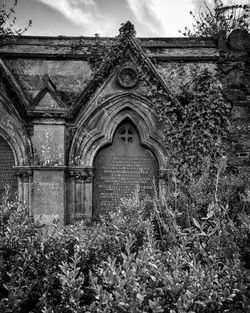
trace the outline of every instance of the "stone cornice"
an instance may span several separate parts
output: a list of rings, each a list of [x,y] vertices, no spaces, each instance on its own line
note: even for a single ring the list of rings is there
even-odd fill
[[[38,58],[61,59],[61,60],[68,59],[75,59],[88,60],[91,54],[89,49],[98,43],[110,41],[114,41],[115,37],[109,38],[103,37],[94,38],[96,37],[45,37],[21,36],[23,37],[18,37],[13,40],[12,38],[0,47],[0,56],[8,58]],[[217,53],[216,45],[211,38],[183,38],[137,38],[138,41],[143,49],[145,50],[148,57],[152,55],[156,49],[160,52],[154,58],[168,57],[168,50],[174,52],[178,55],[178,51],[181,50],[178,57],[179,60],[185,58],[185,51],[191,49],[200,51],[200,59],[204,55],[206,50],[208,51],[216,57]]]

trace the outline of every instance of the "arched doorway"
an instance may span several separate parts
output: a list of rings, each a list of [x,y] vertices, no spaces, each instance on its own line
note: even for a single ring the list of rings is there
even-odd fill
[[[15,161],[13,152],[10,146],[6,140],[2,137],[0,135],[0,203],[1,203],[3,195],[5,195],[6,191],[6,187],[8,190],[10,199],[14,199],[15,196],[17,191],[18,187],[17,177],[15,176],[13,166],[15,165]]]
[[[112,144],[102,149],[98,152],[94,161],[93,201],[93,218],[102,215],[107,215],[108,212],[116,209],[120,202],[121,197],[122,198],[130,197],[132,192],[134,192],[137,185],[140,185],[140,191],[150,196],[154,196],[154,182],[158,183],[158,178],[159,168],[157,160],[150,150],[141,145],[140,138],[136,129],[129,121],[127,121],[119,126],[116,131],[113,138]]]

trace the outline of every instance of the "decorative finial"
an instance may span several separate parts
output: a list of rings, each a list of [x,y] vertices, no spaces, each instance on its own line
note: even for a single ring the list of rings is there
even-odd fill
[[[129,21],[128,21],[125,23],[120,24],[122,25],[119,30],[120,34],[120,36],[135,36],[136,34],[136,32],[133,24]]]

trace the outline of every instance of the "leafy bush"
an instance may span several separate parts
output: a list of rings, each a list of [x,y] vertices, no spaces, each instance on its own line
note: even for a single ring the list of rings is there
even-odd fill
[[[2,205],[0,213],[0,312],[66,313],[71,312],[190,312],[204,313],[221,312],[249,312],[250,306],[250,248],[249,186],[240,175],[229,173],[225,166],[220,165],[217,175],[210,176],[205,170],[199,178],[192,178],[186,186],[173,175],[169,177],[169,188],[164,205],[157,198],[142,200],[138,188],[131,199],[123,199],[121,207],[108,218],[94,225],[88,225],[83,221],[65,227],[58,222],[46,233],[46,228],[33,220],[22,205],[12,205],[7,202]]]
[[[121,255],[121,259],[111,258],[101,263],[96,271],[92,281],[96,299],[90,307],[90,312],[231,312],[247,312],[250,308],[249,292],[250,284],[250,273],[244,266],[248,265],[243,261],[242,249],[250,238],[249,217],[246,212],[245,200],[241,202],[242,208],[240,216],[231,215],[230,209],[232,197],[228,197],[228,193],[234,194],[235,186],[228,187],[228,176],[223,178],[217,177],[211,187],[212,178],[207,181],[207,187],[201,177],[196,187],[200,195],[205,198],[207,194],[200,192],[204,187],[205,191],[210,187],[211,191],[206,199],[202,214],[198,215],[195,207],[190,206],[196,196],[194,188],[190,193],[184,194],[184,190],[180,191],[175,179],[175,186],[163,208],[158,202],[154,202],[151,218],[153,227],[149,227],[146,232],[142,247],[138,249],[133,248],[136,242],[134,235],[127,235],[125,250]],[[223,187],[218,185],[221,180]],[[225,185],[229,189],[225,192]],[[248,259],[250,254],[250,250],[248,249]]]

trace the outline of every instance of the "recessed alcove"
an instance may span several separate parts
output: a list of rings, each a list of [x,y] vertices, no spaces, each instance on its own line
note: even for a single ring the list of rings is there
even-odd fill
[[[134,125],[128,120],[119,125],[116,130],[111,144],[102,148],[97,154],[94,161],[93,196],[93,216],[95,217],[108,214],[108,212],[116,210],[120,203],[122,198],[129,198],[135,190],[138,184],[142,195],[152,197],[154,196],[154,187],[155,183],[158,184],[158,176],[159,168],[157,160],[151,151],[146,147],[141,144],[140,136]]]

